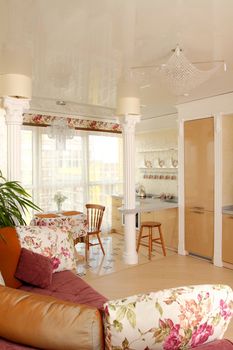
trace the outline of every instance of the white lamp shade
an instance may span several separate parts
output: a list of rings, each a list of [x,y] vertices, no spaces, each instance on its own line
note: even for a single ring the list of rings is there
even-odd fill
[[[119,97],[118,100],[117,106],[116,115],[120,116],[127,115],[140,115],[140,99],[137,97]]]
[[[31,78],[25,75],[21,74],[4,74],[0,75],[0,97],[4,97],[5,96],[29,99],[31,99]]]

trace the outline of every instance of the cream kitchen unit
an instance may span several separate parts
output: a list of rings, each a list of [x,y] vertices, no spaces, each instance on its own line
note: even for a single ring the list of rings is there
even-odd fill
[[[157,198],[145,198],[141,199],[137,199],[136,203],[135,214],[135,227],[138,232],[140,226],[140,222],[144,221],[153,220],[161,222],[162,226],[163,235],[165,242],[165,246],[173,250],[177,251],[178,247],[178,204],[170,202],[163,201]],[[124,225],[123,214],[120,208],[122,207],[122,196],[112,196],[112,232],[124,234]]]
[[[233,154],[232,150],[233,144],[233,93],[228,93],[177,105],[179,129],[178,152],[178,160],[179,164],[178,175],[179,221],[179,237],[178,250],[179,254],[184,255],[191,253],[211,259],[216,266],[222,267],[226,263],[232,263],[233,259],[230,247],[233,243],[231,232],[233,227],[233,220],[230,214],[222,213],[224,205],[233,205]]]
[[[222,245],[222,256],[223,262],[229,264],[233,265],[233,206],[231,206],[231,210],[223,210],[223,218]]]
[[[222,124],[222,155],[223,153],[222,162],[223,185],[222,202],[223,207],[222,216],[222,257],[223,263],[229,267],[233,268],[233,156],[232,158],[233,150],[233,114],[223,117]],[[228,265],[231,264],[231,266]]]
[[[187,121],[184,122],[184,181],[185,203],[185,248],[189,253],[206,258],[212,259],[214,253],[213,249],[214,233],[214,145],[214,117],[205,118]]]

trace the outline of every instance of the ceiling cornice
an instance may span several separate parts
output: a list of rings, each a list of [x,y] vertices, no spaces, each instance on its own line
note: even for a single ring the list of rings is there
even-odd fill
[[[60,105],[56,104],[57,100],[39,97],[33,97],[30,103],[30,108],[29,112],[32,113],[51,114],[60,116],[71,115],[75,118],[76,117],[82,117],[83,119],[87,118],[91,118],[94,120],[116,121],[115,113],[115,109],[113,108],[103,106],[86,104],[67,101],[65,105]]]

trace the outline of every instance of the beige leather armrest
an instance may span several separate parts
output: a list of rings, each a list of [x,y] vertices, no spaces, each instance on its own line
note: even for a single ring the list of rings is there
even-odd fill
[[[14,342],[33,346],[33,347],[50,350],[70,350],[103,349],[103,330],[101,317],[99,311],[95,308],[63,301],[57,299],[49,296],[40,295],[6,287],[0,287],[0,336]]]

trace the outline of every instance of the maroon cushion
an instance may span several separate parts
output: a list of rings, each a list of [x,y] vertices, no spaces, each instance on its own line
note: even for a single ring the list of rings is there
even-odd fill
[[[46,295],[50,295],[59,299],[76,303],[84,304],[98,308],[100,311],[103,307],[103,304],[108,300],[95,290],[88,284],[74,273],[71,271],[63,271],[61,272],[53,273],[51,285],[45,289],[37,288],[32,286],[26,285],[19,287],[22,289],[36,293]]]
[[[229,350],[233,349],[233,345],[231,341],[223,339],[224,340],[216,340],[212,342],[207,343],[203,345],[198,346],[194,349],[197,350]]]
[[[36,350],[38,349],[34,348],[24,345],[19,344],[12,342],[9,341],[2,338],[0,338],[0,350]]]
[[[25,282],[38,287],[42,288],[46,288],[50,286],[52,281],[53,267],[52,262],[49,258],[33,252],[26,249],[22,247],[20,256],[15,275],[15,277]]]
[[[231,350],[233,349],[233,345],[230,341],[226,340],[217,340],[210,343],[205,344],[207,345],[198,346],[194,349],[197,350]],[[26,346],[17,344],[0,338],[0,350],[35,350],[35,348],[33,348]]]

